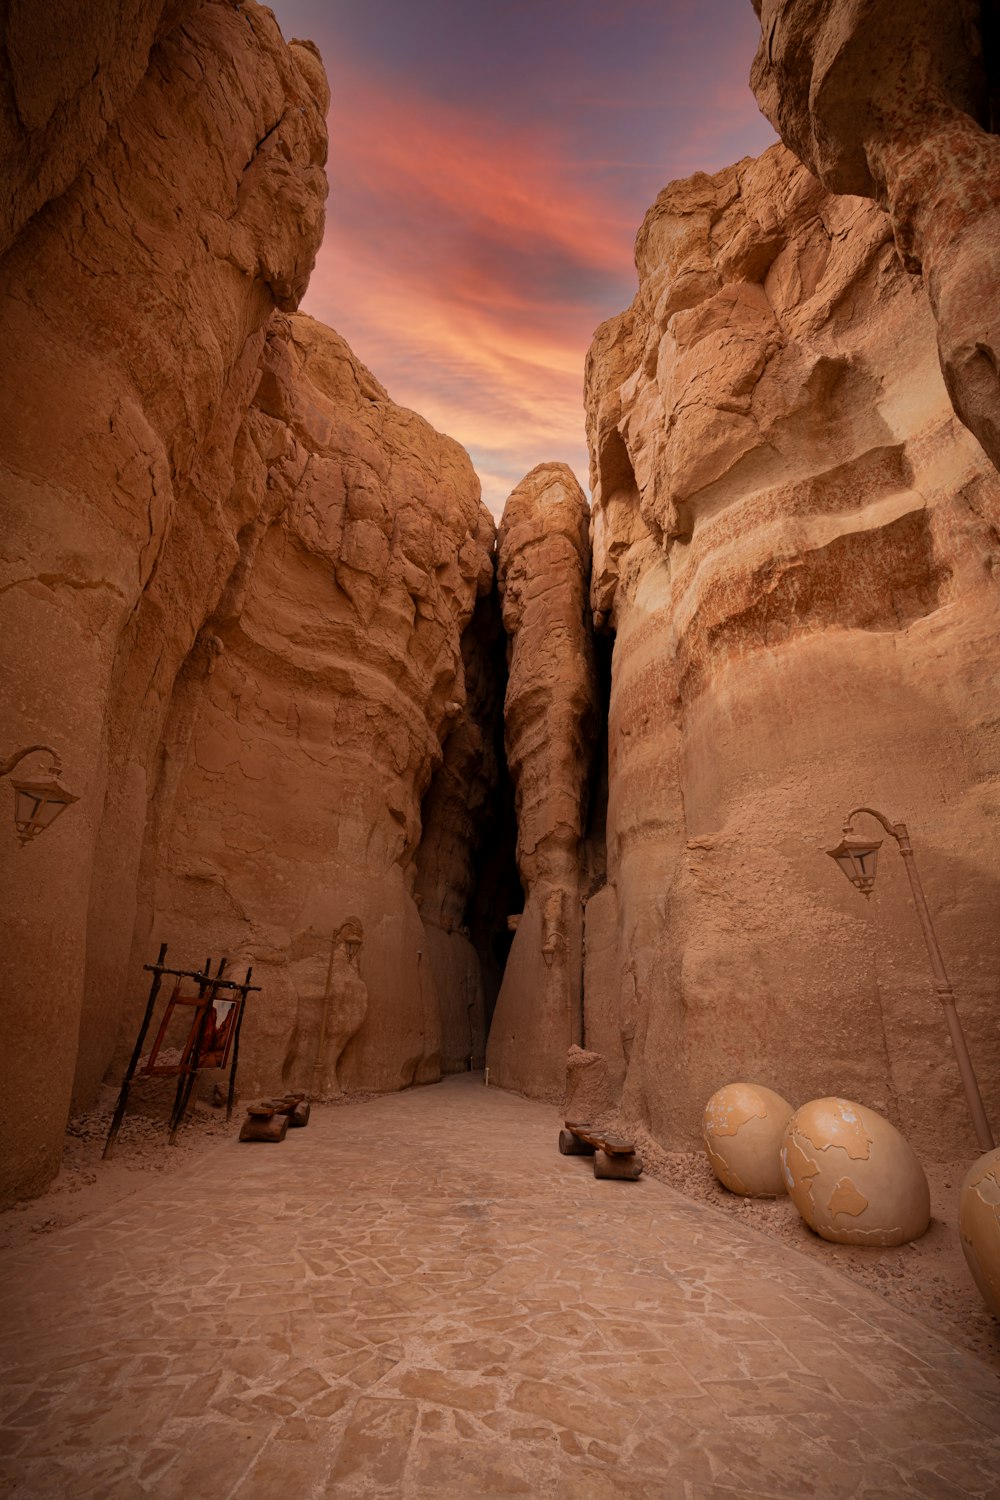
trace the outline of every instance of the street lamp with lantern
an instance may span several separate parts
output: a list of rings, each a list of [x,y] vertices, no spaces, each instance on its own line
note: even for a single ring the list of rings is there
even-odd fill
[[[62,773],[62,766],[58,755],[51,747],[42,744],[28,746],[0,764],[0,778],[10,774],[21,761],[31,754],[43,752],[50,756],[49,779],[32,781],[10,777],[15,794],[14,814],[16,831],[22,847],[52,825],[61,812],[78,799],[59,784],[58,778]]]
[[[914,858],[913,850],[905,823],[890,823],[885,816],[874,808],[863,806],[852,810],[844,821],[842,842],[827,851],[855,887],[869,900],[874,886],[881,839],[864,839],[852,829],[853,819],[863,812],[873,816],[897,842],[909,880],[912,894],[930,959],[936,992],[943,1007],[980,1150],[986,1152],[994,1150],[994,1142],[956,1008],[954,993],[947,975]]]

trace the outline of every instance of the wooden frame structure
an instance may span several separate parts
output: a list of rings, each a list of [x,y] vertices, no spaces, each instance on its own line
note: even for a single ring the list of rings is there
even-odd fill
[[[226,1122],[230,1121],[234,1102],[240,1034],[248,993],[261,991],[250,983],[253,970],[250,965],[242,982],[222,978],[228,959],[221,958],[213,976],[211,957],[202,970],[186,970],[166,965],[167,944],[160,945],[157,963],[143,966],[152,976],[145,1012],[123,1081],[103,1153],[105,1159],[111,1156],[127,1107],[130,1088],[135,1077],[177,1077],[177,1087],[169,1125],[169,1143],[174,1145],[178,1129],[186,1114],[197,1075],[202,1068],[223,1068],[229,1063]],[[139,1063],[164,975],[172,976],[176,981],[148,1058],[140,1070]],[[181,1008],[189,1008],[192,1016],[179,1060],[166,1060],[164,1046],[171,1021],[182,1013]],[[185,979],[194,983],[196,992],[184,992]]]

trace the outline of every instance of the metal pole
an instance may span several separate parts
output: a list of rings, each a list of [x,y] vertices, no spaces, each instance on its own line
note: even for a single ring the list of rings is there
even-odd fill
[[[907,828],[904,823],[893,824],[875,808],[864,806],[853,810],[845,820],[844,829],[848,832],[855,816],[862,812],[873,815],[896,840],[908,877],[913,899],[929,956],[937,995],[942,1004],[979,1147],[983,1153],[993,1150],[995,1145],[956,1007],[954,993],[946,972],[917,868]]]
[[[230,1123],[235,1096],[235,1086],[239,1052],[240,1033],[253,970],[251,965],[247,971],[244,983],[241,987],[241,993],[239,1002],[240,1009],[236,1021],[228,1089],[226,1123]]]
[[[980,1150],[985,1153],[993,1150],[995,1145],[956,1007],[954,993],[947,975],[916,865],[912,847],[905,825],[899,824],[897,836],[901,855],[908,875],[914,902],[921,925],[935,981],[935,989],[943,1007]]]
[[[122,1084],[118,1100],[101,1159],[107,1159],[113,1154],[113,1146],[125,1114],[131,1081],[134,1075],[153,1013],[155,1003],[162,979],[162,972],[168,944],[163,943],[160,947],[156,966],[143,966],[152,970],[153,974],[145,1012],[138,1035]]]
[[[43,751],[49,754],[52,760],[52,770],[58,775],[62,773],[62,764],[57,752],[47,745],[41,744],[34,744],[16,753],[11,757],[0,764],[0,777],[7,775],[29,754]]]

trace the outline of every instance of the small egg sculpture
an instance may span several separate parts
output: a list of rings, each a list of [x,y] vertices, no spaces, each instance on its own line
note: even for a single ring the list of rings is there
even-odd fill
[[[753,1083],[737,1082],[725,1086],[713,1094],[706,1105],[703,1118],[703,1136],[708,1157],[717,1178],[730,1191],[744,1196],[773,1197],[784,1194],[786,1189],[780,1166],[779,1149],[794,1106],[771,1089]]]
[[[779,1152],[788,1193],[803,1219],[819,1235],[832,1242],[860,1245],[895,1246],[918,1238],[929,1227],[930,1197],[926,1176],[912,1147],[892,1124],[877,1113],[857,1103],[835,1096],[807,1102],[792,1115]]]
[[[959,1236],[965,1256],[974,1279],[989,1309],[995,1317],[1000,1318],[1000,1147],[978,1158],[965,1177],[961,1188],[959,1211]]]

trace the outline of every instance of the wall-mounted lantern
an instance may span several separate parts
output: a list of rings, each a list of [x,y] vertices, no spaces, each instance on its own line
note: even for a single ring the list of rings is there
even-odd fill
[[[922,929],[931,965],[935,990],[944,1010],[974,1128],[981,1151],[986,1152],[994,1150],[994,1143],[955,1003],[954,993],[947,975],[918,872],[906,825],[902,823],[891,823],[881,812],[869,807],[859,807],[850,812],[845,820],[841,843],[825,852],[837,862],[849,880],[868,900],[874,887],[878,853],[882,840],[865,840],[852,830],[853,818],[863,813],[873,816],[896,841],[908,876],[913,900]]]
[[[835,848],[827,850],[828,855],[836,860],[839,867],[855,887],[869,900],[875,883],[878,855],[883,840],[867,840],[854,835],[846,834]]]
[[[28,780],[11,778],[15,794],[15,826],[20,843],[23,847],[40,833],[51,826],[63,810],[79,799],[61,785],[58,778],[62,773],[61,762],[56,752],[46,745],[32,745],[20,751],[0,765],[0,777],[7,775],[28,755],[43,752],[50,755],[49,780]]]

